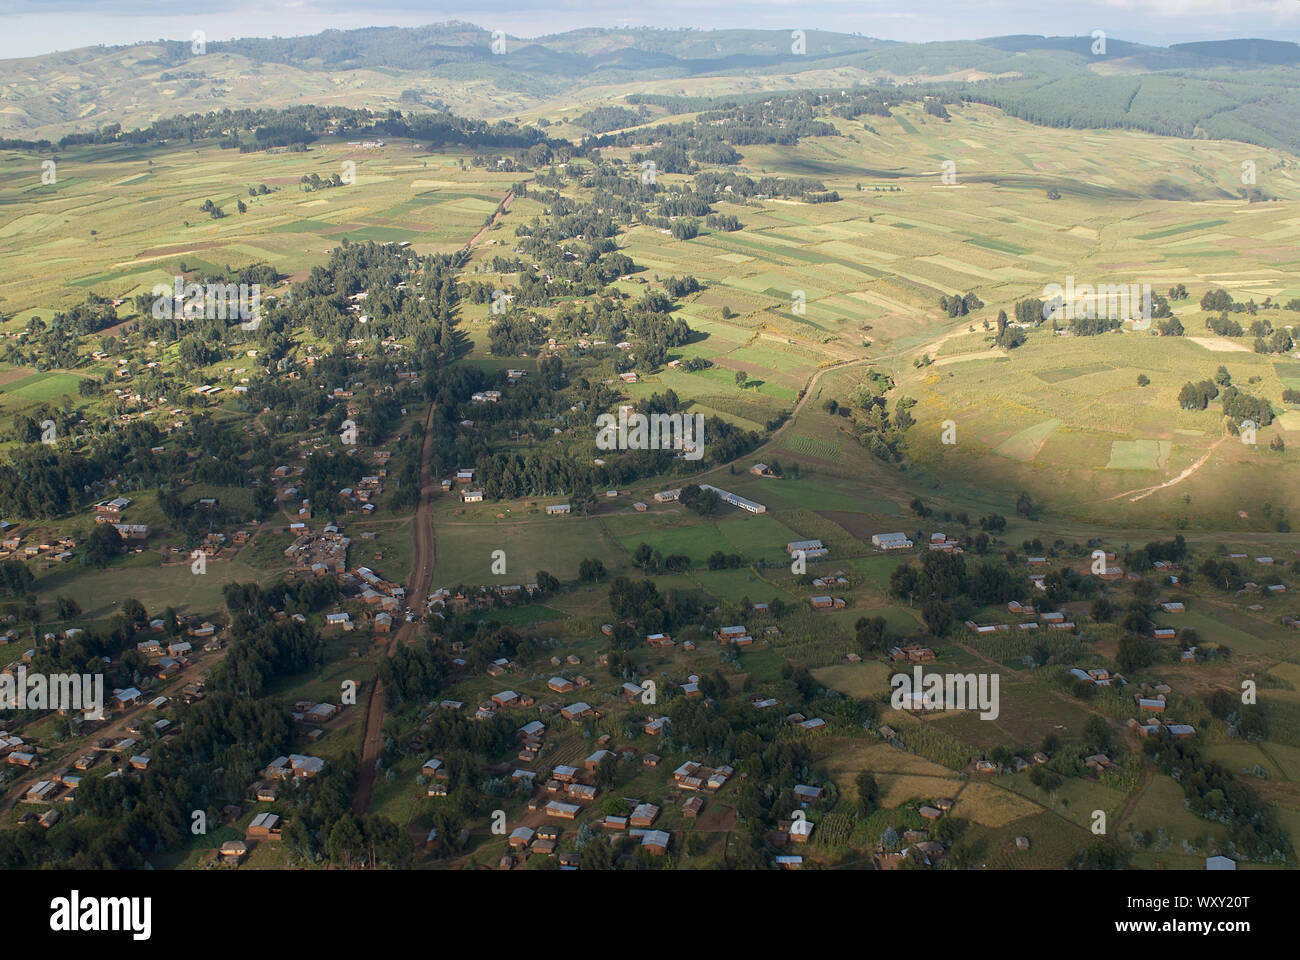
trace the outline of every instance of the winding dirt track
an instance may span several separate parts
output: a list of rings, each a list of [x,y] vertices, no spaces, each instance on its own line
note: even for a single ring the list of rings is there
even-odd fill
[[[421,454],[420,497],[413,519],[414,529],[415,558],[405,586],[408,606],[418,610],[431,589],[435,560],[435,544],[431,519],[431,502],[434,484],[431,467],[434,407],[431,403],[426,422]],[[376,765],[382,744],[383,730],[386,710],[382,683],[377,677],[368,695],[363,733],[360,770],[352,807],[353,813],[359,816],[367,812],[371,801],[376,775]],[[418,632],[419,623],[405,623],[391,636],[385,652],[391,658],[400,644],[413,640]]]
[[[794,421],[796,416],[812,395],[813,389],[823,374],[874,361],[882,358],[865,357],[841,362],[818,368],[812,375],[805,386],[803,396],[798,400],[785,420],[759,447],[728,462],[720,464],[696,475],[691,482],[696,482],[720,473],[730,466],[752,461],[759,452],[771,446],[785,429]]]
[[[1127,491],[1108,498],[1106,500],[1115,500],[1125,497],[1130,497],[1130,502],[1136,502],[1149,496],[1163,489],[1176,485],[1189,477],[1202,467],[1210,458],[1213,453],[1228,437],[1222,437],[1211,446],[1200,459],[1174,477],[1154,486]],[[1138,494],[1131,497],[1130,494]]]

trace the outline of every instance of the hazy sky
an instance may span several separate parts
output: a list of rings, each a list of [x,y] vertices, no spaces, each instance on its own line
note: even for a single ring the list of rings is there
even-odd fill
[[[22,57],[97,44],[114,45],[161,38],[188,39],[196,28],[204,30],[209,41],[248,36],[287,36],[366,26],[415,26],[456,18],[525,38],[585,26],[633,26],[718,28],[829,29],[903,41],[970,39],[1007,34],[1086,35],[1099,28],[1112,37],[1160,45],[1191,40],[1248,37],[1300,41],[1300,0],[707,0],[447,0],[443,3],[421,0],[266,0],[0,0],[0,58]]]

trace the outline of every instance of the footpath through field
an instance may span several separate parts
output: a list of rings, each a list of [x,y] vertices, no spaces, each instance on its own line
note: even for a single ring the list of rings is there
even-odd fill
[[[463,249],[471,250],[503,216],[509,209],[515,198],[514,190],[510,190],[505,196],[490,221],[481,228],[470,240]],[[524,182],[525,186],[533,181],[529,180]]]

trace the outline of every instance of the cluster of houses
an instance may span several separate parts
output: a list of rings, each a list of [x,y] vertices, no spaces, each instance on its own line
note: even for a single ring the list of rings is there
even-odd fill
[[[221,532],[209,532],[204,537],[200,550],[205,560],[213,560],[223,558],[228,541],[237,546],[245,544],[251,539],[251,533],[246,530],[236,532],[232,538]],[[172,543],[164,549],[164,563],[187,562],[194,558],[192,551],[184,544]]]
[[[277,465],[272,471],[272,476],[277,480],[283,480],[304,475],[305,467],[301,466]],[[295,498],[298,492],[296,487],[277,484],[276,497],[280,500],[291,499]]]
[[[823,588],[837,586],[848,586],[850,582],[845,575],[843,571],[838,571],[828,576],[814,578],[811,585],[818,588]]]
[[[328,524],[319,535],[314,535],[303,525],[294,540],[283,552],[285,557],[293,561],[296,570],[311,573],[316,576],[341,575],[347,571],[347,554],[351,539],[343,534],[336,524]]]
[[[541,795],[535,799],[538,804],[545,800],[547,815],[567,819],[574,819],[579,811],[595,801],[599,791],[595,785],[587,781],[607,756],[613,756],[612,751],[601,748],[585,759],[583,769],[567,764],[558,764],[550,771],[550,778],[543,784]],[[567,809],[574,806],[579,810]]]
[[[954,553],[962,553],[963,551],[957,539],[948,537],[945,533],[935,532],[930,535],[928,546],[930,551],[938,551]]]
[[[1258,556],[1253,559],[1258,565],[1269,566],[1273,566],[1277,562],[1273,556]],[[1229,559],[1238,560],[1243,560],[1248,559],[1248,555],[1244,553],[1229,553]]]
[[[549,679],[547,686],[550,690],[557,693],[571,693],[575,688],[586,688],[592,683],[586,676],[578,676],[571,679],[564,676],[556,676]]]
[[[1100,773],[1116,768],[1118,764],[1104,753],[1099,753],[1085,757],[1084,762],[1085,766],[1094,771]]]
[[[136,647],[137,651],[149,659],[152,666],[156,669],[159,679],[168,679],[178,674],[194,661],[194,640],[177,638],[168,641],[165,646],[159,639],[147,639],[137,642]],[[208,635],[211,640],[216,640],[216,626],[205,621],[195,629],[201,630],[209,625],[213,631]],[[160,630],[163,621],[159,620],[160,626],[152,629]]]
[[[926,866],[933,866],[940,862],[947,854],[947,849],[942,842],[929,839],[929,831],[925,829],[907,829],[900,838],[907,845],[895,850],[887,850],[882,842],[878,842],[872,859],[877,870],[898,870],[914,856]]]
[[[1281,583],[1276,583],[1261,585],[1253,581],[1248,581],[1243,584],[1241,589],[1236,592],[1238,596],[1250,594],[1251,595],[1259,595],[1266,592],[1273,595],[1281,595],[1287,593],[1287,587]],[[1258,610],[1263,608],[1259,606],[1252,606],[1247,609]]]
[[[469,609],[490,607],[496,599],[508,602],[520,601],[529,602],[539,594],[540,588],[537,583],[531,582],[520,585],[481,585],[477,587],[459,587],[454,594],[449,588],[437,588],[427,597],[426,606],[429,613],[462,612]]]
[[[0,560],[9,559],[22,559],[27,560],[43,558],[62,563],[70,561],[74,556],[73,551],[77,545],[74,538],[62,535],[23,546],[23,535],[6,532],[0,542]]]
[[[442,759],[438,757],[431,757],[421,766],[421,775],[426,785],[426,793],[428,797],[447,797],[449,774]]]
[[[129,498],[119,496],[111,499],[107,499],[94,504],[96,523],[112,522],[120,518],[122,512],[130,506],[132,502]]]
[[[83,773],[91,768],[104,756],[110,756],[114,767],[106,777],[139,776],[149,769],[151,756],[139,739],[147,726],[156,736],[158,745],[172,742],[180,727],[165,717],[156,714],[151,720],[136,719],[125,727],[129,736],[100,738],[72,763],[73,774],[67,767],[57,771],[30,786],[20,799],[28,803],[49,803],[74,800]],[[36,743],[0,730],[0,753],[9,765],[33,770],[41,764],[43,758]],[[145,702],[145,695],[135,688],[113,689],[105,707],[114,712],[134,709]],[[159,712],[170,702],[166,696],[156,696],[147,705]],[[103,718],[78,724],[79,731],[83,732],[105,724]],[[43,826],[49,826],[57,820],[57,816],[40,820]]]
[[[1036,616],[1038,620],[1022,620],[1014,626],[1018,631],[1025,632],[1039,629],[1042,624],[1049,629],[1065,631],[1075,630],[1076,624],[1067,618],[1064,612],[1056,611],[1039,613],[1033,604],[1020,601],[1012,601],[1007,604],[1008,611],[1020,617]],[[967,620],[964,625],[975,634],[983,635],[1012,630],[1012,625],[1005,623],[981,624]]]
[[[113,497],[112,499],[100,501],[94,505],[96,523],[110,523],[123,540],[143,540],[149,537],[150,530],[147,524],[122,522],[122,512],[131,505],[131,499],[127,497]],[[43,544],[37,553],[51,552],[54,559],[66,561],[72,557],[71,549],[76,545],[70,538],[64,538],[67,542],[60,542],[56,548]],[[36,555],[30,546],[24,550],[24,556],[29,558]]]
[[[541,812],[549,819],[573,820],[597,799],[600,790],[591,781],[598,769],[616,755],[608,747],[611,741],[610,735],[602,735],[596,742],[597,749],[584,760],[581,768],[570,764],[556,764],[539,791],[529,799],[528,809]],[[670,843],[669,834],[651,829],[660,812],[658,805],[632,799],[628,816],[609,814],[594,822],[606,829],[627,832],[652,854],[664,854]],[[521,826],[513,831],[508,840],[509,854],[500,865],[507,868],[514,865],[513,855],[525,852],[553,856],[560,833],[559,828],[549,826],[536,828]],[[519,728],[517,734],[520,744],[519,759],[524,762],[533,762],[541,748],[546,729],[542,721],[533,721]],[[512,773],[512,780],[532,783],[537,780],[537,771],[519,767]],[[429,794],[435,797],[441,761],[435,758],[424,766],[435,780]],[[561,867],[576,867],[580,856],[574,854],[561,856]],[[585,714],[586,704],[577,704],[563,710],[575,717]]]
[[[660,807],[654,803],[638,801],[629,804],[630,810],[629,815],[606,815],[602,823],[605,828],[611,830],[640,829],[648,829],[652,827],[660,814]]]
[[[33,769],[40,765],[42,758],[40,749],[34,740],[30,740],[6,730],[0,732],[0,757],[4,757],[4,762],[10,766]]]
[[[729,764],[714,768],[703,766],[697,762],[687,760],[672,772],[672,785],[679,789],[697,792],[715,793],[722,788],[736,772]]]
[[[342,706],[326,702],[317,702],[310,700],[296,701],[290,718],[300,727],[309,728],[306,735],[308,740],[318,740],[323,734],[322,727],[340,714],[342,710]]]
[[[504,690],[494,694],[491,698],[480,703],[475,715],[476,719],[488,719],[494,716],[501,710],[511,708],[526,708],[536,705],[536,699],[527,693],[521,694],[513,690]]]
[[[376,618],[381,614],[386,614],[390,617],[403,609],[406,599],[404,587],[386,580],[368,567],[362,566],[339,578],[343,587],[360,587],[360,600],[368,606],[379,609]]]
[[[1121,674],[1113,674],[1104,668],[1093,668],[1086,671],[1075,666],[1067,671],[1069,675],[1081,681],[1094,686],[1105,687],[1117,683],[1121,685],[1127,685],[1126,679]]]
[[[804,714],[796,712],[787,716],[787,722],[800,728],[807,731],[816,731],[828,729],[825,719],[819,717],[807,718]]]
[[[515,867],[518,858],[522,859],[528,855],[555,856],[562,829],[554,824],[544,824],[536,828],[521,826],[515,829],[508,838],[508,847],[510,852],[504,855],[499,862],[499,869],[511,869]],[[563,871],[577,870],[581,862],[581,854],[576,852],[558,853],[559,869]],[[436,828],[431,834],[431,839],[436,833]]]
[[[562,718],[571,722],[577,723],[590,718],[595,719],[601,716],[600,712],[585,701],[578,701],[560,709],[560,714]]]
[[[888,654],[891,660],[896,662],[903,661],[918,663],[934,661],[936,655],[934,649],[915,643],[890,648]]]
[[[439,483],[444,493],[450,492],[456,486],[462,486],[460,495],[463,503],[484,503],[485,493],[482,489],[471,486],[474,481],[476,473],[475,468],[462,468],[457,470],[454,478],[444,479]]]
[[[628,816],[606,815],[600,824],[606,829],[613,831],[626,831],[629,837],[640,842],[641,848],[654,855],[662,855],[666,853],[671,841],[671,835],[666,831],[654,829],[653,825],[659,814],[659,807],[654,804],[634,799],[630,801],[631,811]]]
[[[1046,753],[1039,751],[1034,753],[1028,758],[1020,756],[1013,756],[1008,763],[1013,772],[1021,772],[1033,766],[1046,764],[1050,759]],[[999,765],[990,759],[984,758],[976,758],[973,763],[973,768],[976,773],[983,774],[994,774],[1000,771]],[[932,818],[937,819],[940,814],[948,809],[939,805],[944,801],[936,802],[937,811]],[[922,815],[928,816],[923,810]],[[950,806],[952,801],[947,801]]]
[[[287,782],[297,783],[320,775],[325,767],[325,759],[301,754],[276,757],[261,773],[261,779],[251,785],[250,792],[257,802],[273,802],[278,798],[281,784]]]
[[[534,720],[520,727],[517,732],[517,738],[519,742],[518,761],[525,763],[530,763],[536,760],[542,748],[547,726],[540,721]],[[517,769],[511,777],[515,780],[527,779],[531,781],[535,775],[533,771]]]
[[[947,847],[941,842],[930,839],[929,829],[906,829],[899,839],[906,845],[896,850],[887,850],[882,842],[878,842],[873,857],[873,862],[877,870],[898,870],[914,856],[926,866],[934,866],[947,856]],[[953,800],[936,800],[933,805],[924,805],[920,807],[921,816],[936,820],[952,807]]]
[[[374,474],[362,476],[353,487],[345,487],[340,490],[338,496],[341,505],[348,509],[357,510],[367,517],[373,515],[377,509],[375,501],[383,493],[383,484],[387,471],[381,468]],[[304,500],[304,507],[307,511],[306,516],[300,511],[300,519],[310,519],[310,504]]]
[[[743,625],[723,626],[714,631],[714,637],[720,644],[725,645],[731,644],[740,647],[752,645],[754,641],[747,628]]]
[[[448,492],[456,485],[463,485],[472,484],[474,480],[476,472],[474,468],[459,468],[453,478],[444,479],[439,483],[444,492]]]
[[[700,677],[696,674],[690,674],[683,683],[678,686],[686,697],[698,697],[703,696],[703,692],[700,686]],[[623,693],[631,700],[631,688],[643,689],[634,684],[624,684]]]
[[[287,756],[281,756],[272,761],[263,772],[263,776],[268,779],[277,781],[310,779],[318,775],[324,770],[325,762],[322,758],[299,754],[291,754]]]
[[[1149,716],[1144,720],[1130,718],[1128,725],[1136,730],[1141,736],[1146,737],[1160,734],[1163,730],[1176,739],[1188,739],[1195,735],[1195,728],[1190,724],[1171,721],[1161,717]],[[1150,711],[1154,708],[1141,706],[1142,711]],[[1163,698],[1162,696],[1160,710],[1163,711]]]
[[[47,805],[63,802],[74,802],[82,776],[64,770],[53,774],[36,782],[26,789],[19,800],[19,803]],[[59,811],[50,809],[35,818],[39,825],[48,828],[60,820]]]

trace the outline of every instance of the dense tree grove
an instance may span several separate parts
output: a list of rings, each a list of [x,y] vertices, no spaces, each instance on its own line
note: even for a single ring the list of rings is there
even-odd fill
[[[1192,742],[1175,740],[1167,735],[1145,741],[1144,748],[1156,757],[1163,773],[1174,776],[1182,788],[1190,810],[1201,818],[1220,823],[1227,827],[1229,842],[1239,855],[1258,861],[1282,861],[1292,852],[1291,842],[1278,823],[1275,812],[1262,801],[1256,792],[1233,775],[1229,769],[1204,757],[1199,746]]]

